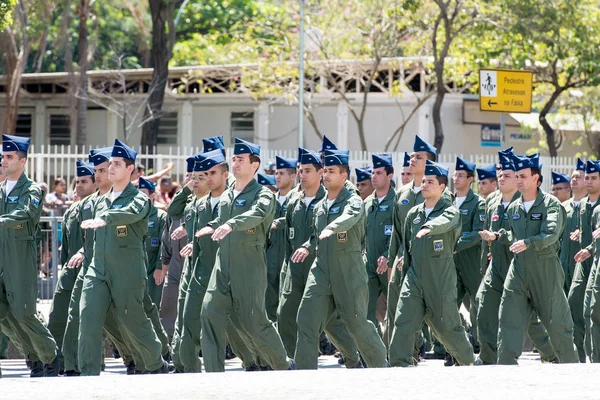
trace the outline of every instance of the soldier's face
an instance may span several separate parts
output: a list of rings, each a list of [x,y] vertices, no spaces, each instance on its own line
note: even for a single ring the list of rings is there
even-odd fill
[[[496,187],[496,181],[492,181],[491,179],[483,179],[478,182],[478,188],[479,194],[485,198],[486,197],[490,194],[495,191]]]
[[[517,182],[517,189],[522,193],[527,193],[537,189],[538,185],[538,174],[533,175],[531,169],[527,168],[516,172]]]
[[[516,175],[514,171],[510,170],[504,170],[499,173],[498,178],[499,188],[501,193],[510,193],[515,191],[517,187],[516,180]]]
[[[258,163],[251,163],[249,154],[245,153],[247,154],[234,155],[232,159],[232,168],[233,174],[237,179],[249,177],[254,175],[259,165]]]
[[[467,173],[466,171],[462,171],[458,170],[460,171],[455,171],[452,178],[455,189],[461,191],[466,189],[469,188],[473,180],[473,178],[471,177],[467,177]]]
[[[124,158],[120,157],[111,157],[109,162],[108,173],[108,178],[110,182],[121,182],[125,180],[129,181],[133,170],[135,166],[131,165],[127,166]]]
[[[217,165],[212,167],[212,168],[205,172],[206,184],[209,190],[215,190],[224,187],[228,176],[228,172],[222,170],[221,166]]]
[[[383,190],[389,187],[393,178],[393,174],[387,174],[385,168],[377,168],[372,171],[372,176],[371,181],[372,185],[375,190]]]
[[[279,169],[275,172],[276,180],[276,185],[277,189],[287,188],[291,188],[293,185],[296,175],[289,172],[289,169]]]
[[[428,152],[413,152],[410,156],[410,169],[411,173],[419,175],[424,173],[427,157]]]
[[[90,176],[85,176],[76,178],[76,183],[75,190],[79,198],[82,199],[92,194],[95,190],[95,184],[92,180]]]
[[[4,175],[8,176],[12,175],[21,171],[24,166],[26,162],[26,158],[19,159],[17,153],[18,152],[11,151],[2,153],[2,167]]]
[[[421,184],[421,191],[424,199],[439,198],[442,194],[445,188],[445,185],[439,183],[437,177],[434,175],[427,175],[423,177]]]
[[[371,180],[365,180],[360,182],[359,183],[358,181],[356,185],[360,195],[363,200],[367,197],[372,193],[374,189]]]
[[[329,166],[324,168],[323,179],[323,183],[325,187],[329,190],[337,190],[341,188],[344,184],[344,183],[347,178],[347,174],[341,172],[341,168],[338,166]]]
[[[582,190],[585,188],[584,178],[584,174],[583,171],[582,171],[577,170],[572,173],[571,178],[570,184],[573,191],[577,191]]]
[[[105,188],[110,185],[110,181],[108,179],[108,168],[109,164],[108,161],[94,167],[95,173],[96,187],[100,189]]]
[[[405,185],[409,183],[413,180],[413,174],[410,167],[403,167],[401,174],[401,179],[402,185]]]
[[[551,194],[555,196],[561,202],[563,202],[569,199],[571,194],[571,188],[569,184],[567,183],[559,183],[561,184],[552,185],[551,190]]]
[[[587,173],[585,176],[585,183],[586,189],[590,195],[598,195],[599,192],[600,194],[600,173],[596,172],[597,173]]]
[[[313,164],[303,164],[300,169],[301,173],[300,174],[300,178],[301,184],[303,189],[311,189],[316,187],[320,184],[323,174],[323,169],[319,169],[319,172]]]

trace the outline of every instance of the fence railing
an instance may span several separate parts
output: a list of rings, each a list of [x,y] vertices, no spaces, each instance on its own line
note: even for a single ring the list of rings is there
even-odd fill
[[[80,160],[87,160],[88,154],[91,147],[87,146],[40,146],[31,149],[27,163],[28,174],[38,183],[45,182],[49,185],[48,189],[52,190],[51,186],[54,179],[58,177],[64,178],[68,184],[75,179],[75,161]],[[177,181],[182,181],[186,170],[186,158],[202,150],[200,147],[170,147],[169,151],[158,154],[151,154],[137,146],[138,155],[137,162],[145,166],[149,174],[149,166],[153,166],[153,172],[161,170],[171,161],[175,164],[170,176]],[[554,171],[567,174],[572,172],[577,160],[575,157],[540,157],[543,164],[542,172],[545,178],[542,188],[549,191],[550,185],[550,171]],[[457,156],[480,165],[494,164],[497,159],[496,154],[451,154],[441,153],[438,161],[453,170]],[[276,155],[284,157],[297,157],[298,152],[296,148],[279,150],[271,149],[264,149],[261,155],[264,167],[267,162],[274,160]],[[350,164],[351,168],[367,166],[371,164],[371,155],[375,152],[359,151],[352,151],[350,157]],[[404,159],[404,152],[394,152],[393,156],[394,166],[401,166]],[[229,159],[233,154],[233,148],[229,148],[226,153]]]
[[[38,296],[40,300],[47,301],[52,299],[60,270],[60,253],[61,239],[62,217],[49,216],[40,218],[40,227],[41,239],[38,244]]]

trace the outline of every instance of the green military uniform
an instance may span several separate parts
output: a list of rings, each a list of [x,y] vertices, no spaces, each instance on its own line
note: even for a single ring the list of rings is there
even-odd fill
[[[574,342],[577,349],[580,362],[585,362],[586,358],[586,354],[584,346],[585,328],[584,312],[583,314],[585,292],[588,279],[592,265],[593,258],[588,258],[586,261],[576,263],[572,277],[572,281],[568,294],[568,300],[574,324]],[[578,209],[579,222],[578,224],[579,234],[579,241],[575,242],[579,249],[592,248],[592,231],[593,233],[592,216],[594,211],[600,202],[599,200],[592,204],[587,196],[581,200]],[[572,242],[565,231],[563,235],[563,241],[566,239]]]
[[[462,365],[472,364],[474,360],[473,350],[461,322],[456,302],[457,294],[457,273],[452,253],[460,236],[460,213],[449,200],[442,196],[428,216],[423,202],[409,211],[405,222],[403,248],[404,264],[408,269],[402,288],[395,316],[394,328],[390,345],[390,362],[392,366],[408,366],[414,364],[413,351],[414,344],[411,339],[421,328],[423,321],[425,321],[450,354]],[[431,229],[431,233],[417,240],[416,235],[423,227]]]
[[[309,240],[314,233],[313,221],[316,204],[325,196],[325,189],[321,184],[315,196],[307,206],[305,199],[305,193],[301,192],[290,200],[284,221],[281,221],[281,229],[287,233],[287,253],[281,274],[281,293],[278,311],[277,327],[289,357],[293,358],[296,350],[297,334],[298,327],[296,322],[298,311],[305,289],[310,270],[316,256],[314,249]],[[325,327],[324,330],[337,349],[341,352],[344,358],[346,367],[351,368],[359,365],[360,359],[357,350],[356,343],[341,320],[338,315],[333,315]],[[302,263],[292,263],[291,257],[297,249],[308,246],[310,253]]]
[[[315,231],[309,243],[303,246],[312,251],[316,251],[316,257],[309,273],[303,297],[298,312],[298,333],[295,360],[299,369],[316,369],[318,362],[318,346],[319,336],[336,310],[357,344],[359,351],[369,367],[383,367],[387,365],[385,348],[374,325],[367,319],[368,294],[367,275],[362,254],[365,232],[365,218],[364,205],[360,196],[344,187],[329,208],[325,196],[315,207],[314,225]],[[317,238],[325,228],[335,232],[332,236],[321,241]]]
[[[285,256],[286,242],[286,233],[284,229],[270,229],[268,237],[266,254],[267,256],[267,278],[268,282],[265,299],[267,315],[271,321],[277,321],[277,310],[279,301],[280,275]],[[288,204],[289,197],[281,204],[276,200],[275,220],[285,216]]]
[[[79,356],[81,374],[86,375],[96,375],[100,374],[102,333],[104,320],[112,303],[116,312],[117,317],[129,339],[133,344],[146,369],[152,371],[164,368],[164,362],[161,356],[161,344],[153,328],[144,311],[143,301],[146,290],[146,273],[144,241],[148,228],[147,219],[150,213],[151,207],[149,199],[129,183],[118,198],[112,200],[113,190],[97,200],[95,218],[104,220],[107,225],[94,231],[94,251],[93,258],[84,278],[80,307]]]
[[[478,338],[480,345],[480,351],[479,358],[486,364],[497,364],[498,313],[506,277],[513,255],[509,249],[509,245],[492,240],[490,248],[486,242],[484,247],[492,253],[492,259],[484,277],[482,284],[478,293],[478,307],[477,320]],[[538,321],[537,313],[533,313],[529,324],[528,333],[533,344],[538,350],[543,361],[552,361],[556,357],[544,327]],[[508,228],[509,224],[507,211],[508,207],[504,207],[501,196],[497,196],[487,207],[484,229],[496,232]],[[520,193],[516,192],[509,205],[520,197]]]
[[[163,285],[156,285],[154,277],[155,270],[162,270],[161,253],[162,235],[165,227],[167,215],[165,211],[160,210],[153,206],[148,219],[148,233],[145,242],[147,257],[148,257],[147,274],[148,282],[147,287],[148,293],[152,301],[156,306],[160,306],[162,294],[162,289]]]
[[[508,207],[509,228],[500,230],[499,240],[508,245],[523,239],[528,248],[513,257],[506,279],[499,312],[498,364],[517,364],[517,360],[521,353],[527,327],[534,308],[538,311],[541,320],[548,331],[557,357],[561,363],[577,362],[578,360],[573,342],[573,324],[567,300],[563,290],[564,274],[558,255],[560,244],[559,240],[565,225],[565,212],[556,198],[538,189],[538,194],[529,211],[525,211],[522,198],[517,199]]]
[[[562,203],[562,204],[566,212],[565,229],[561,237],[560,256],[560,261],[564,271],[565,276],[564,289],[566,294],[568,295],[575,272],[575,262],[574,258],[578,251],[581,250],[580,243],[570,239],[570,234],[578,229],[579,229],[580,217],[580,202],[575,202],[572,198]]]
[[[62,350],[63,339],[68,318],[68,310],[72,292],[79,270],[67,267],[67,264],[71,257],[77,253],[83,246],[83,235],[80,226],[81,222],[79,214],[81,210],[82,200],[70,206],[63,216],[62,233],[61,259],[60,263],[62,267],[60,271],[49,314],[48,327],[57,344],[58,348]]]
[[[596,363],[600,362],[600,308],[600,297],[599,293],[600,287],[600,282],[598,270],[600,251],[600,240],[593,240],[592,244],[587,247],[593,257],[593,261],[587,283],[584,298],[583,311],[585,331],[584,344],[585,352],[592,362]],[[600,228],[600,207],[596,207],[593,212],[592,217],[592,228],[595,230]]]
[[[185,367],[185,372],[201,372],[202,364],[198,356],[200,348],[201,318],[202,305],[215,262],[219,243],[211,239],[209,234],[198,239],[194,238],[194,245],[192,258],[193,262],[192,271],[184,304],[183,317],[183,326],[180,347],[180,355],[181,361]],[[249,367],[256,361],[254,356],[247,347],[237,331],[230,322],[227,328],[227,337],[234,352],[242,361],[245,368]],[[199,230],[218,217],[219,203],[212,207],[210,194],[199,200],[194,225],[194,232]]]
[[[201,317],[201,341],[206,372],[223,371],[226,343],[225,336],[227,325],[231,322],[244,338],[250,338],[251,342],[246,343],[252,352],[262,358],[275,370],[289,369],[290,365],[280,338],[271,322],[267,318],[265,308],[265,293],[267,285],[267,270],[265,249],[268,230],[273,220],[276,200],[271,192],[253,179],[246,186],[236,198],[232,188],[228,189],[222,194],[217,218],[208,224],[214,228],[227,224],[233,229],[219,244],[216,261],[202,306]]]
[[[178,191],[172,199],[168,206],[167,211],[168,215],[175,219],[180,219],[187,232],[188,243],[193,242],[195,233],[193,222],[196,218],[197,200],[195,194],[185,185],[182,190]],[[191,261],[191,257],[186,257],[184,261],[179,288],[179,292],[177,310],[177,316],[175,322],[172,344],[173,362],[176,369],[181,372],[185,371],[185,367],[181,359],[180,352],[181,338],[183,331],[183,314],[185,301],[192,272]]]
[[[482,277],[485,275],[487,270],[490,263],[488,259],[489,248],[486,243],[482,243],[481,248],[481,253],[480,272]],[[485,200],[485,204],[486,214],[489,207],[493,203],[502,197],[500,192],[501,191],[497,190],[490,194]]]
[[[36,354],[44,364],[51,364],[56,358],[56,344],[49,331],[36,316],[37,292],[37,257],[36,238],[44,194],[38,185],[23,173],[10,193],[7,193],[7,179],[0,184],[0,320],[5,320],[10,313],[15,317],[15,321],[29,339]]]
[[[376,308],[379,297],[382,293],[387,296],[388,280],[388,276],[387,271],[381,274],[377,274],[378,260],[380,256],[389,257],[389,251],[390,241],[393,231],[392,218],[395,202],[395,192],[391,185],[389,191],[380,203],[375,192],[365,199],[366,221],[366,267],[368,279],[369,298],[367,315],[369,320],[380,330],[379,323],[376,316]]]
[[[94,235],[94,231],[85,231],[81,230],[83,245],[81,251],[85,257],[81,268],[77,269],[78,275],[71,294],[68,313],[68,318],[65,330],[62,348],[62,353],[64,357],[64,366],[66,371],[80,372],[78,356],[79,338],[80,303],[83,286],[83,281],[93,257]],[[104,325],[104,332],[118,350],[126,366],[133,362],[133,346],[127,337],[121,330],[121,326],[116,316],[114,307],[110,307]],[[96,204],[100,196],[96,192],[81,201],[79,216],[79,225],[83,220],[93,219],[95,210]],[[138,368],[144,369],[142,360],[137,357]]]

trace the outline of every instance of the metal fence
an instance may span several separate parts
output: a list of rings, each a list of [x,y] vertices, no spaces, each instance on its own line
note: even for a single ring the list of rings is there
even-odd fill
[[[75,177],[75,166],[76,160],[87,159],[90,148],[89,146],[41,146],[37,148],[32,146],[28,159],[28,172],[37,183],[45,182],[50,185],[56,177],[63,177],[69,184]],[[148,172],[148,166],[152,164],[154,172],[161,170],[170,162],[174,162],[174,167],[170,174],[171,178],[176,181],[182,181],[186,170],[186,158],[200,151],[201,147],[172,147],[166,152],[159,154],[150,154],[137,146],[138,156],[137,162],[146,166]],[[548,192],[550,186],[550,172],[571,173],[576,163],[576,158],[572,157],[541,157],[543,174],[545,178],[542,188]],[[441,153],[438,161],[453,170],[457,156],[480,165],[495,163],[497,158],[495,154],[451,154]],[[274,160],[276,155],[293,158],[297,157],[297,148],[279,150],[265,148],[262,152],[263,167],[269,161]],[[352,168],[366,166],[372,164],[371,155],[375,152],[357,151],[351,151],[350,164]],[[402,165],[404,152],[397,152],[393,154],[394,165],[398,166]],[[234,150],[230,147],[227,151],[228,157],[232,156]],[[52,190],[52,186],[47,189]]]
[[[60,265],[60,246],[62,222],[62,217],[47,216],[40,219],[40,230],[41,236],[38,245],[38,298],[43,302],[51,300],[53,296],[61,266]]]

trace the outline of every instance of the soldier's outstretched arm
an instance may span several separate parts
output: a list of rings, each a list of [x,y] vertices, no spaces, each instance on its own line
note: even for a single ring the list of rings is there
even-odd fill
[[[151,211],[150,200],[146,198],[137,197],[126,206],[120,209],[110,209],[102,212],[95,218],[101,219],[108,225],[128,225],[139,221],[147,217]]]
[[[474,213],[473,217],[472,226],[472,230],[466,234],[463,231],[463,235],[458,241],[455,250],[459,252],[475,246],[481,243],[481,238],[479,235],[479,231],[483,230],[484,226],[485,218],[485,203],[481,198],[478,205],[478,210]]]
[[[252,206],[249,210],[224,222],[226,224],[231,226],[233,231],[243,231],[254,228],[262,223],[266,219],[270,217],[275,213],[276,205],[276,200],[273,194],[266,191],[262,191],[259,196],[258,200]]]
[[[174,218],[183,218],[185,212],[185,208],[187,204],[190,200],[190,196],[194,193],[186,186],[185,186],[175,194],[171,201],[168,205],[166,210],[168,215]]]
[[[532,246],[537,250],[541,250],[553,244],[559,240],[564,223],[564,216],[560,205],[553,204],[548,207],[546,216],[542,221],[539,234],[533,236],[525,239],[524,241],[528,248]]]
[[[455,229],[459,226],[460,222],[460,215],[459,210],[453,207],[449,207],[439,216],[424,224],[423,227],[430,229],[430,235],[435,235],[442,234],[446,233]]]
[[[16,207],[9,213],[0,216],[0,228],[13,228],[22,223],[39,217],[43,201],[43,192],[38,188],[32,187],[28,193],[20,196]]]
[[[328,229],[336,233],[347,231],[360,221],[364,214],[364,204],[361,200],[357,198],[352,200],[346,204],[340,216],[327,225],[324,229]]]

